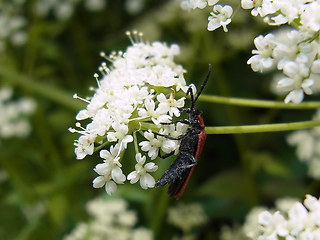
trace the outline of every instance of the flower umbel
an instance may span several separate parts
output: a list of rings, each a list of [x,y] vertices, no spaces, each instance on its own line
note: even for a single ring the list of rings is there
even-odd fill
[[[263,72],[276,69],[282,71],[282,74],[276,78],[277,86],[276,92],[282,93],[286,93],[285,103],[293,102],[294,103],[301,103],[305,95],[310,95],[319,90],[320,82],[320,76],[318,67],[320,43],[319,39],[320,19],[319,17],[320,1],[310,1],[262,0],[257,1],[247,0],[241,0],[242,7],[246,9],[252,9],[252,15],[264,17],[264,21],[270,25],[277,26],[288,24],[291,28],[262,36],[257,37],[254,42],[257,49],[252,51],[254,55],[248,61],[254,71],[258,71]]]
[[[98,240],[113,239],[151,240],[153,239],[153,234],[151,230],[140,226],[137,227],[138,221],[137,211],[128,209],[128,204],[125,200],[117,198],[110,200],[105,200],[100,198],[98,199],[94,199],[88,202],[86,208],[91,217],[89,221],[80,223],[68,235],[64,236],[63,240],[73,240],[75,239],[84,240],[89,238]]]
[[[287,140],[289,144],[296,147],[296,153],[299,160],[306,163],[308,167],[308,172],[309,176],[315,179],[320,179],[320,128],[316,127],[311,130],[299,130],[292,133],[288,136]],[[318,110],[312,119],[319,120],[320,118],[320,110]]]
[[[174,62],[174,56],[179,55],[179,47],[175,45],[168,46],[161,42],[146,43],[142,42],[142,34],[137,32],[127,34],[133,44],[124,52],[113,53],[107,57],[103,52],[103,57],[112,63],[109,67],[104,62],[99,69],[102,74],[102,78],[95,74],[98,85],[92,97],[88,99],[82,99],[88,103],[87,108],[79,112],[75,118],[79,121],[89,119],[89,123],[83,128],[80,123],[76,124],[77,129],[70,128],[70,132],[77,132],[82,135],[75,142],[75,152],[78,160],[92,154],[99,149],[103,163],[97,165],[94,170],[100,175],[93,182],[93,186],[98,188],[105,186],[107,193],[112,194],[116,189],[116,185],[124,182],[126,178],[122,171],[122,166],[121,162],[123,154],[129,143],[134,142],[136,147],[136,170],[130,173],[127,178],[132,184],[140,180],[140,184],[143,189],[154,187],[154,178],[147,172],[153,172],[157,170],[157,166],[153,163],[146,163],[146,156],[142,156],[137,149],[140,144],[142,151],[147,152],[152,161],[158,156],[159,151],[166,153],[176,151],[179,147],[179,141],[167,139],[163,137],[154,136],[153,131],[167,134],[168,125],[161,126],[163,122],[171,122],[172,118],[180,116],[180,110],[185,104],[185,98],[176,99],[175,95],[179,92],[186,92],[188,88],[184,79],[185,70]],[[139,143],[135,134],[140,133],[146,140]],[[109,151],[103,148],[108,144],[112,144]],[[179,131],[188,129],[179,127]],[[81,98],[75,95],[76,98]]]
[[[294,203],[285,211],[279,211],[273,212],[265,211],[259,214],[258,222],[262,231],[260,235],[257,239],[271,240],[272,239],[293,239],[291,240],[300,239],[319,239],[320,235],[320,224],[319,220],[320,214],[320,200],[310,195],[306,195],[306,197],[303,204],[298,201]]]
[[[31,125],[27,118],[35,112],[36,104],[34,100],[27,98],[23,98],[16,100],[11,99],[13,94],[13,89],[9,87],[2,87],[0,90],[0,139],[2,138],[4,139],[14,137],[20,137],[22,138],[28,136],[31,131]]]

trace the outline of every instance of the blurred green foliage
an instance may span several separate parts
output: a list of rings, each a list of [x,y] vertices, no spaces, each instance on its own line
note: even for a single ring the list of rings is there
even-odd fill
[[[17,96],[24,95],[34,98],[37,103],[37,110],[32,119],[33,133],[26,139],[0,139],[0,166],[8,175],[1,181],[0,194],[0,239],[62,239],[78,222],[87,220],[85,205],[87,201],[99,195],[107,196],[103,189],[93,189],[91,183],[96,174],[91,170],[99,161],[96,154],[81,161],[75,160],[73,141],[78,137],[67,130],[75,123],[75,114],[84,106],[71,96],[76,92],[81,96],[91,95],[88,88],[96,84],[93,74],[102,60],[99,56],[100,51],[124,50],[130,43],[124,33],[128,30],[136,29],[143,32],[145,41],[157,40],[181,45],[181,56],[176,60],[188,70],[186,78],[189,83],[200,84],[206,73],[208,64],[213,64],[213,74],[204,93],[225,96],[265,99],[275,99],[270,92],[270,76],[253,73],[245,61],[250,57],[254,37],[267,30],[261,21],[252,18],[249,11],[240,10],[229,27],[229,33],[224,33],[221,28],[211,33],[206,30],[208,10],[182,11],[176,1],[145,0],[141,10],[131,14],[126,7],[126,0],[108,1],[106,8],[94,13],[87,11],[81,4],[77,5],[71,19],[59,21],[50,15],[45,18],[38,17],[34,14],[33,1],[26,1],[22,14],[26,17],[28,39],[25,45],[18,47],[8,45],[0,55],[0,84],[14,86]],[[222,225],[242,222],[249,209],[257,205],[272,205],[275,199],[285,196],[303,197],[306,193],[318,195],[319,183],[306,178],[306,167],[297,160],[293,149],[287,146],[285,139],[286,133],[259,133],[242,135],[209,135],[202,156],[185,193],[179,202],[195,202],[202,205],[210,220],[199,232],[199,239],[217,239]],[[170,239],[178,232],[166,222],[168,208],[178,203],[167,197],[165,188],[142,190],[137,186],[127,183],[118,187],[116,195],[125,199],[139,212],[139,223],[153,230],[156,239]],[[203,110],[206,126],[220,126],[284,122],[310,119],[312,111],[292,110],[276,110],[243,108],[198,102],[198,108]],[[164,160],[155,178],[159,177],[174,159]],[[133,149],[129,149],[123,161],[133,159]]]

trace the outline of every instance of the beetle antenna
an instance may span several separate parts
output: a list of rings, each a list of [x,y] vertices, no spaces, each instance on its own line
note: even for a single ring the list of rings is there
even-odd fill
[[[190,93],[191,103],[191,108],[195,107],[194,106],[195,101],[194,98],[193,91],[191,87],[189,87],[186,93],[186,95],[189,95]]]
[[[212,69],[212,65],[210,63],[209,66],[207,74],[203,83],[201,86],[199,91],[196,96],[194,100],[193,99],[193,94],[190,94],[191,96],[192,105],[194,105],[194,104],[197,100],[201,94],[209,79]]]

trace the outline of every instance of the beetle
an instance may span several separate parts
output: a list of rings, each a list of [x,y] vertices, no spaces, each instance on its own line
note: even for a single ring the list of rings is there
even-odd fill
[[[168,195],[178,199],[182,196],[193,172],[202,151],[206,138],[205,125],[202,116],[202,112],[195,107],[195,104],[201,94],[209,79],[212,68],[210,63],[208,72],[204,81],[200,89],[195,98],[191,87],[189,87],[186,93],[187,97],[190,93],[191,102],[191,106],[180,110],[188,114],[188,119],[180,120],[162,124],[167,125],[179,122],[190,125],[185,133],[175,138],[163,134],[155,133],[157,135],[174,140],[181,140],[179,150],[179,154],[176,159],[156,183],[155,186],[163,186],[170,183],[168,190]],[[166,158],[174,153],[173,152],[162,156],[159,154],[160,158]]]

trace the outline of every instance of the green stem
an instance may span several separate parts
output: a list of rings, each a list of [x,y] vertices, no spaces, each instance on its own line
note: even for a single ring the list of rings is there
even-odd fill
[[[134,131],[133,134],[133,139],[135,151],[136,154],[139,153],[138,142],[136,134],[136,131]]]
[[[314,120],[312,121],[305,121],[289,123],[271,124],[252,125],[232,126],[214,127],[210,127],[210,126],[205,128],[207,134],[232,134],[253,133],[269,132],[284,131],[288,131],[301,129],[310,128],[318,126],[320,126],[320,120]]]
[[[288,123],[268,124],[252,125],[230,126],[217,126],[219,127],[207,126],[205,129],[207,134],[231,134],[254,133],[272,132],[283,131],[289,131],[301,129],[311,128],[315,127],[320,126],[320,120],[313,120],[311,121],[305,121]],[[157,132],[158,128],[152,123],[148,123],[144,122],[141,125],[143,130],[151,129],[153,131]]]
[[[303,102],[299,104],[289,103],[285,103],[280,101],[258,100],[253,99],[235,98],[216,96],[203,94],[199,98],[200,101],[223,104],[238,106],[248,107],[267,108],[288,109],[315,109],[320,108],[320,103],[319,101],[309,102]]]
[[[0,75],[4,81],[4,82],[21,87],[31,92],[33,92],[46,98],[53,101],[58,103],[73,110],[78,110],[82,108],[83,103],[79,101],[72,98],[72,94],[62,90],[54,86],[50,86],[49,84],[45,83],[41,83],[40,81],[36,81],[28,77],[18,73],[15,70],[7,68],[6,66],[2,65],[0,68]]]

